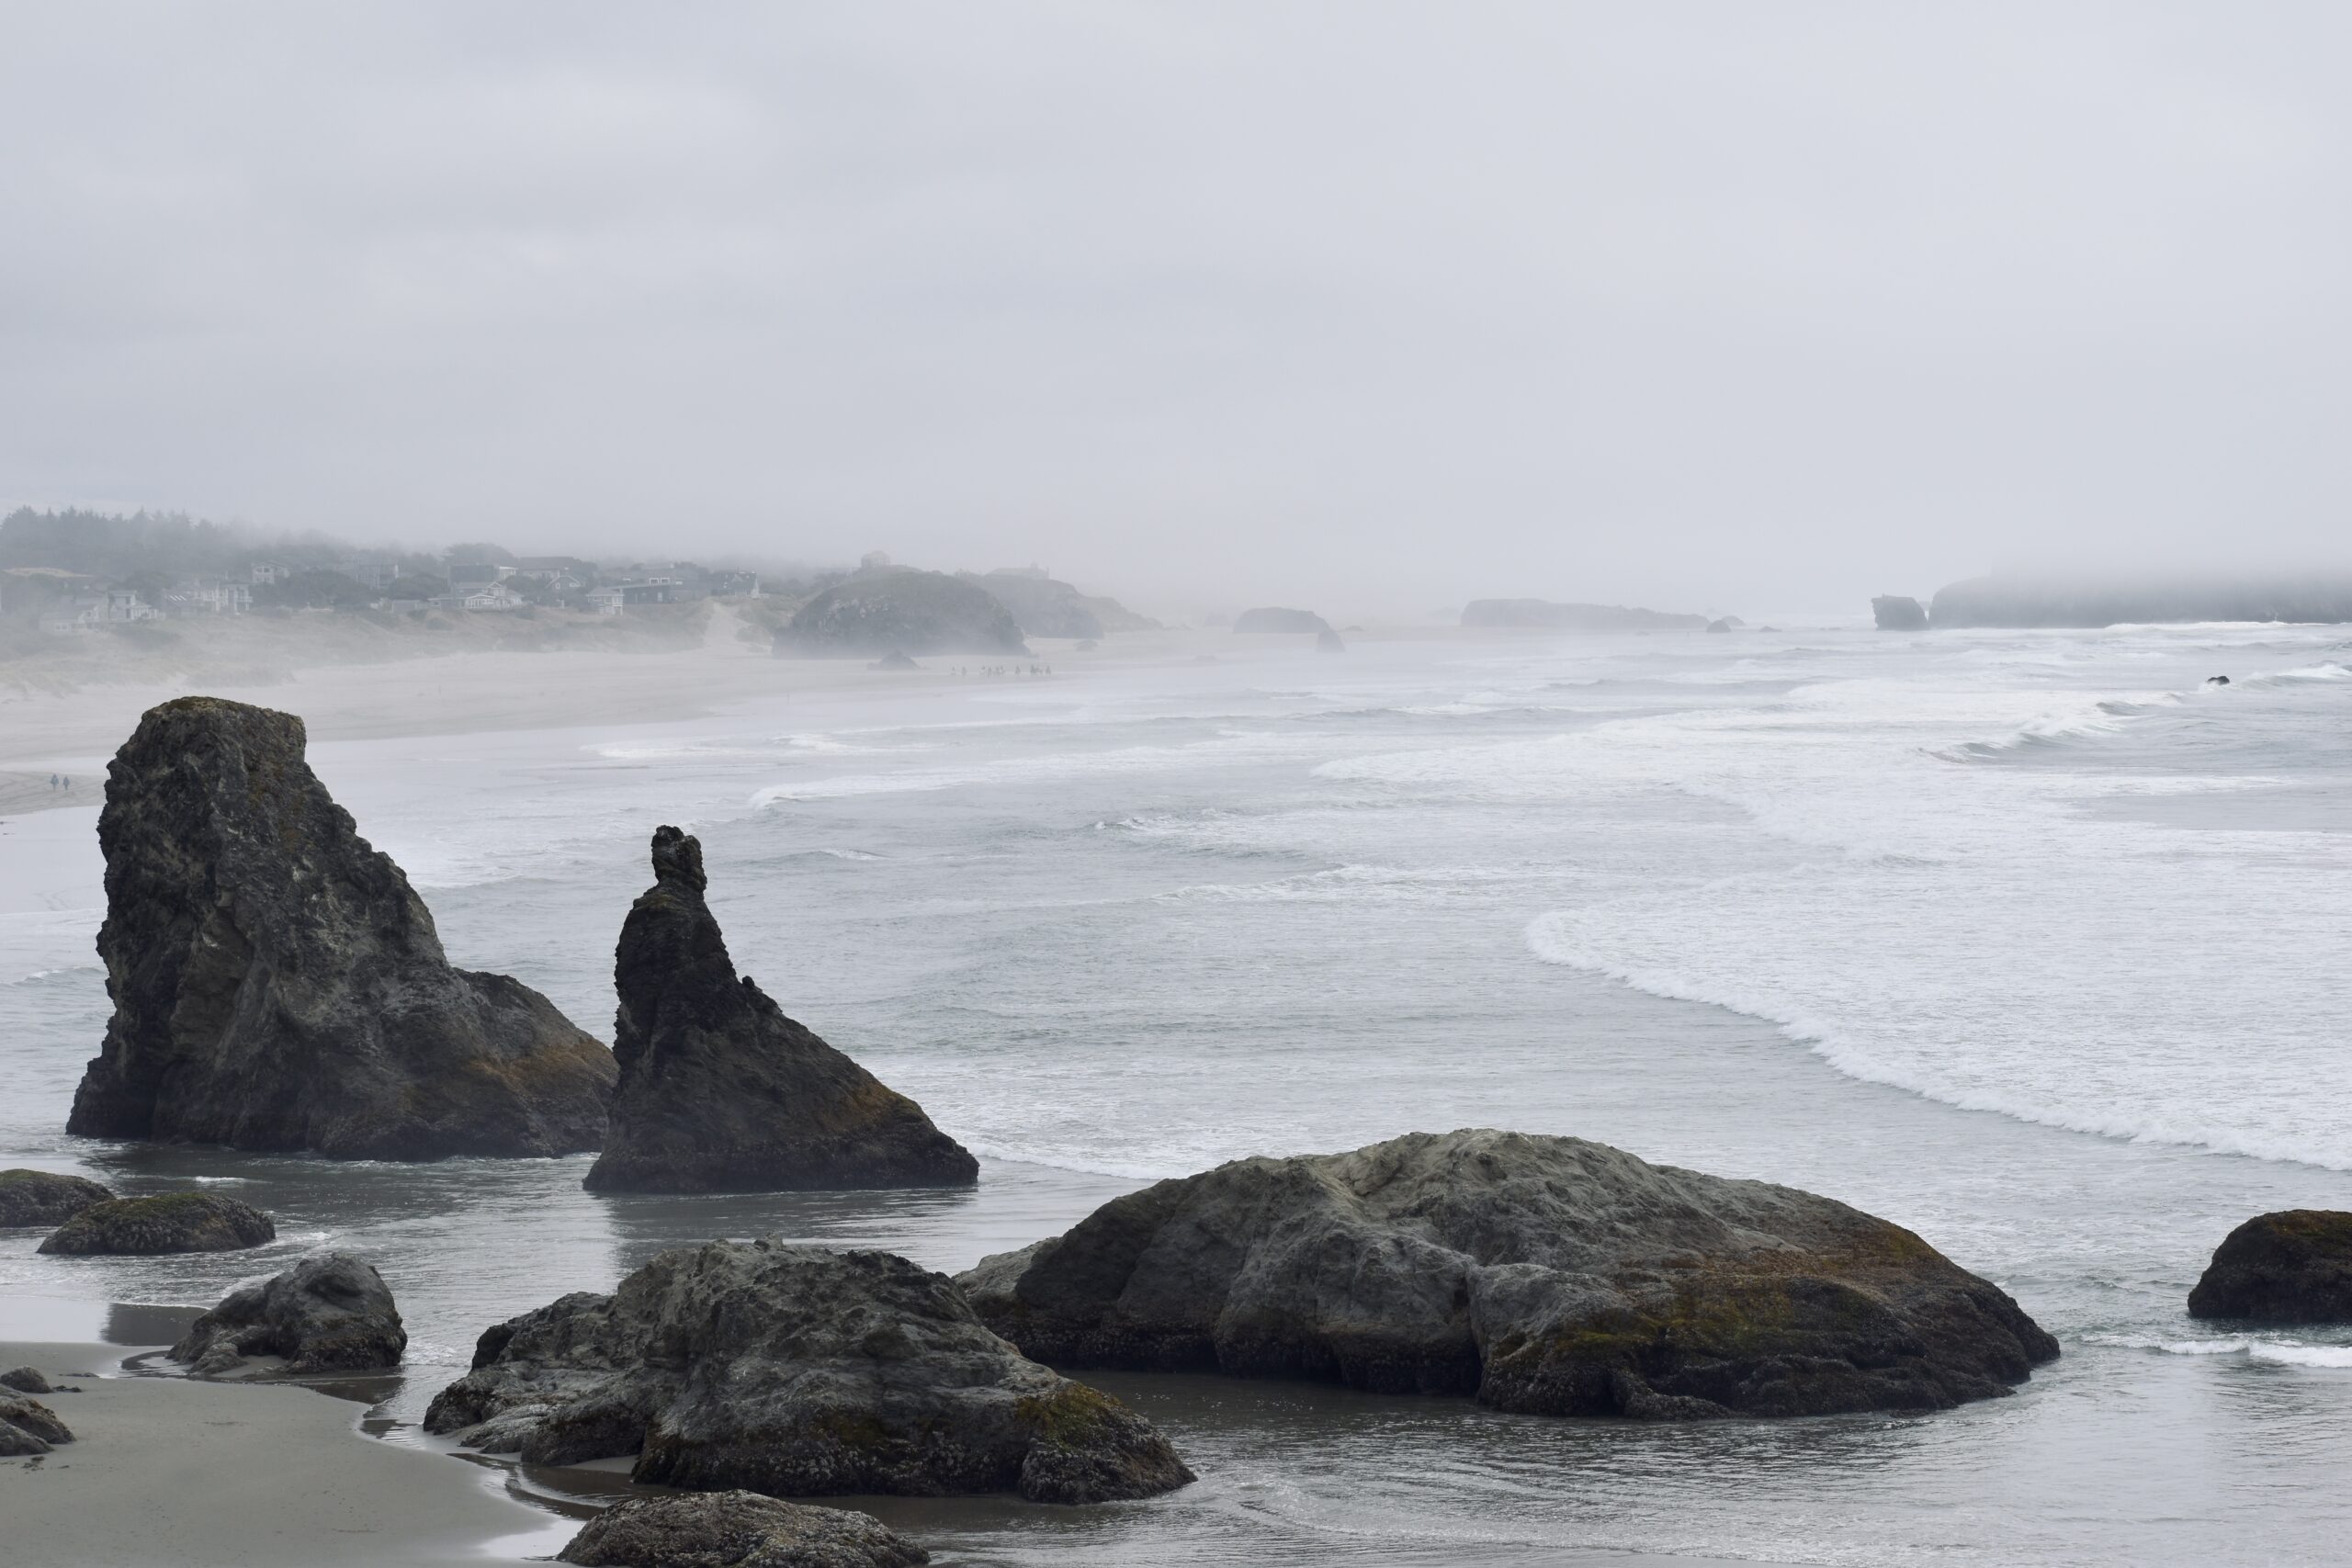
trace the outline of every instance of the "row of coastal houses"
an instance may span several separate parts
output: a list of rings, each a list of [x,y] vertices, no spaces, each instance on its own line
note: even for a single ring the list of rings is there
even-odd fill
[[[431,608],[470,613],[509,613],[552,601],[614,616],[644,606],[689,603],[714,596],[759,596],[761,580],[756,572],[709,570],[684,561],[639,562],[606,568],[579,558],[552,556],[503,562],[451,558],[440,563],[448,590],[421,602]],[[58,634],[94,632],[163,617],[241,616],[254,611],[256,592],[288,582],[307,571],[328,570],[380,595],[375,607],[405,601],[397,592],[403,573],[398,559],[383,555],[350,557],[326,568],[292,566],[281,560],[255,560],[243,579],[193,577],[175,582],[153,600],[133,589],[49,569],[26,569],[46,580],[47,603],[39,621],[43,630]]]

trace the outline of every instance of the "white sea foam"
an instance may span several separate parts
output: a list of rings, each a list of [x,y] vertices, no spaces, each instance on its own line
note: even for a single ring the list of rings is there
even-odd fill
[[[2352,1369],[2352,1346],[2319,1345],[2247,1336],[2183,1339],[2135,1334],[2092,1334],[2083,1337],[2086,1343],[2188,1357],[2243,1356],[2253,1362],[2318,1369]]]

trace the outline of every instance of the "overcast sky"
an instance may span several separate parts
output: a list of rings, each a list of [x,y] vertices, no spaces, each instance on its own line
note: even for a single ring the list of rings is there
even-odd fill
[[[115,6],[0,3],[0,503],[147,506],[417,544],[487,536],[523,548],[840,558],[874,547],[943,567],[1031,562],[1155,609],[1295,602],[1343,615],[1426,611],[1502,593],[1735,610],[1842,609],[2042,552],[2149,559],[2352,555],[2347,513],[2352,6],[2256,5],[1445,4],[461,5]]]

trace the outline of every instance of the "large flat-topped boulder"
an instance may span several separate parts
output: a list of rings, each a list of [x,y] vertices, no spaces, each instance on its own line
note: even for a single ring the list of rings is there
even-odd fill
[[[591,1190],[697,1191],[820,1190],[968,1185],[978,1178],[975,1157],[935,1127],[916,1102],[896,1092],[780,1010],[747,976],[739,976],[706,898],[707,881],[698,840],[665,825],[651,840],[655,885],[638,899],[627,918],[616,951],[616,1055],[622,1069],[605,1145],[584,1181]]]
[[[238,1201],[210,1193],[189,1191],[103,1201],[79,1212],[41,1242],[37,1251],[52,1256],[156,1255],[240,1250],[266,1245],[277,1238],[271,1217]]]
[[[103,1047],[78,1088],[68,1130],[81,1134],[404,1161],[455,1156],[545,1156],[599,1147],[615,1067],[610,1054],[533,990],[506,976],[449,965],[428,912],[396,865],[362,838],[306,763],[303,723],[288,713],[192,696],[153,708],[112,762],[99,828],[109,909],[97,941],[114,1008]]]
[[[1587,1140],[1476,1130],[1402,1137],[1345,1154],[1242,1160],[1114,1200],[1064,1235],[988,1259],[960,1280],[984,1321],[1033,1357],[1062,1366],[1200,1371],[1333,1381],[1377,1392],[1463,1393],[1515,1412],[1669,1418],[1942,1407],[2006,1393],[2058,1348],[2002,1291],[1951,1263],[1908,1230],[1799,1190],[1661,1167]]]
[[[740,1488],[785,1496],[897,1494],[924,1495],[1015,1491],[1035,1502],[1077,1503],[1155,1495],[1193,1479],[1163,1438],[1120,1402],[1027,1359],[980,1324],[953,1282],[891,1254],[759,1243],[716,1242],[663,1253],[626,1279],[614,1294],[573,1293],[483,1334],[469,1373],[435,1396],[424,1426],[487,1452],[517,1452],[526,1463],[563,1464],[630,1457],[635,1480],[697,1490]]]

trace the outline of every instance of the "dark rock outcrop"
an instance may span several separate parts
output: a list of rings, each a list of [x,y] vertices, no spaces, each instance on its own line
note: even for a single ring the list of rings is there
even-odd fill
[[[40,1243],[39,1253],[62,1256],[153,1255],[239,1250],[265,1245],[277,1237],[270,1217],[236,1200],[198,1192],[180,1192],[141,1198],[110,1200],[80,1212]]]
[[[872,1517],[852,1511],[788,1503],[750,1492],[729,1491],[623,1501],[590,1520],[558,1555],[557,1561],[587,1568],[916,1568],[931,1561],[929,1553],[895,1534]]]
[[[914,1101],[898,1094],[783,1011],[745,976],[739,977],[706,897],[707,879],[697,840],[666,825],[652,836],[655,885],[636,901],[625,921],[616,957],[616,1055],[622,1068],[605,1146],[584,1180],[590,1190],[747,1191],[969,1185],[978,1179],[974,1156],[937,1129]]]
[[[219,1377],[240,1371],[253,1357],[282,1358],[287,1371],[300,1373],[368,1370],[397,1365],[405,1350],[407,1336],[389,1289],[374,1267],[348,1254],[334,1253],[311,1257],[268,1280],[242,1286],[197,1320],[167,1354],[175,1361],[192,1363],[196,1376]]]
[[[1709,621],[1704,627],[1705,631],[1712,634],[1727,634],[1742,627],[1745,624],[1736,616],[1726,616]]]
[[[1929,627],[1928,612],[1914,598],[1904,596],[1878,596],[1871,600],[1876,629],[1892,631],[1924,631]]]
[[[111,1200],[115,1194],[100,1184],[80,1177],[19,1168],[0,1171],[0,1227],[55,1226],[95,1204]]]
[[[40,1394],[57,1392],[40,1371],[29,1367],[21,1367],[0,1373],[0,1388],[22,1394]]]
[[[434,1398],[424,1425],[486,1452],[518,1452],[525,1463],[560,1464],[633,1455],[635,1480],[697,1490],[741,1488],[784,1496],[872,1493],[930,1495],[1014,1490],[1034,1501],[1076,1503],[1154,1495],[1193,1478],[1159,1434],[1119,1402],[1028,1360],[982,1325],[952,1281],[891,1254],[758,1243],[717,1242],[664,1252],[627,1278],[613,1295],[574,1293],[489,1330],[480,1339],[471,1371]]]
[[[1042,569],[998,569],[984,575],[958,574],[984,588],[1007,608],[1025,636],[1079,638],[1093,638],[1122,632],[1159,629],[1159,622],[1125,608],[1114,598],[1084,595],[1074,585],[1050,578]]]
[[[32,1457],[49,1453],[55,1445],[74,1441],[74,1434],[53,1412],[37,1401],[14,1393],[0,1393],[0,1458]]]
[[[915,657],[955,653],[1029,655],[1019,626],[1001,602],[974,581],[938,572],[896,570],[869,574],[862,573],[825,590],[802,605],[774,642],[778,656],[875,658],[896,650]]]
[[[889,653],[870,662],[867,668],[876,671],[916,671],[922,668],[918,662],[901,651],[894,649]]]
[[[1830,1200],[1786,1188],[1649,1165],[1626,1153],[1579,1139],[1466,1131],[1407,1136],[1342,1155],[1247,1159],[1116,1199],[1062,1236],[987,1260],[959,1280],[983,1319],[1030,1355],[1058,1365],[1205,1371],[1332,1381],[1376,1392],[1463,1393],[1511,1412],[1669,1418],[1942,1407],[2005,1393],[2058,1348],[2004,1292],[1951,1264],[1913,1234]]]
[[[1237,634],[1306,634],[1319,635],[1330,629],[1322,616],[1311,611],[1277,607],[1260,607],[1245,611],[1235,619],[1232,628]]]
[[[598,1147],[615,1068],[609,1053],[536,992],[506,976],[452,968],[425,907],[390,860],[368,845],[306,764],[303,724],[290,714],[193,696],[153,708],[113,761],[99,828],[109,909],[97,941],[115,1009],[102,1050],[79,1086],[68,1130],[86,1136],[223,1144],[241,1148],[406,1161],[454,1156],[546,1156]]]
[[[2098,627],[2119,624],[2200,622],[2334,623],[2352,621],[2352,576],[2324,574],[2235,577],[2220,574],[2162,578],[2112,576],[2092,581],[2080,576],[1988,575],[1948,585],[1935,593],[1928,615],[1934,627]]]
[[[1459,624],[1467,627],[1539,628],[1589,632],[1622,632],[1703,629],[1708,622],[1704,615],[1657,612],[1648,609],[1568,603],[1554,603],[1532,599],[1472,601],[1463,611]]]
[[[2352,1213],[2317,1210],[2291,1210],[2262,1214],[2239,1225],[2222,1241],[2188,1299],[2191,1317],[2241,1319],[2280,1324],[2352,1322]]]
[[[1329,653],[1346,652],[1346,645],[1339,632],[1327,626],[1317,633],[1317,644],[1318,651]]]

